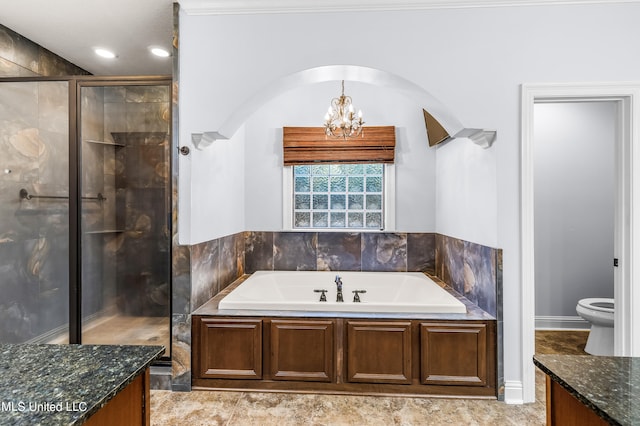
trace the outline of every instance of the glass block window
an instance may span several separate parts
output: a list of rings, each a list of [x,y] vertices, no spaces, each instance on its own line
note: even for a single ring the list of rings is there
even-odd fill
[[[384,164],[324,164],[322,165],[301,165],[293,166],[293,228],[383,229],[384,224],[383,210],[384,172]]]

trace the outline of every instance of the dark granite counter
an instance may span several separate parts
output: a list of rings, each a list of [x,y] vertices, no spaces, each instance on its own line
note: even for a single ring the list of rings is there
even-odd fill
[[[592,356],[570,355],[534,355],[534,364],[583,404],[592,410],[611,425],[636,425],[640,424],[640,358]]]
[[[159,346],[57,345],[0,344],[0,425],[74,425],[83,423],[150,366],[151,363],[162,355],[164,348]]]

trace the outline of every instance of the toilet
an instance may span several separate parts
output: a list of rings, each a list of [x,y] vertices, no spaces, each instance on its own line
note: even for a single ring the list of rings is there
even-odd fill
[[[576,307],[577,314],[591,324],[591,328],[585,349],[586,352],[592,355],[609,356],[613,356],[614,340],[614,299],[606,298],[586,298],[579,301]]]

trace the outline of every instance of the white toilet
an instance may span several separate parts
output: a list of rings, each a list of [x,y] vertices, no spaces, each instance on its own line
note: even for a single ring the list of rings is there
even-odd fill
[[[575,310],[579,316],[591,323],[591,328],[585,349],[586,352],[592,355],[609,356],[613,356],[614,338],[614,299],[606,298],[587,298],[579,300]]]

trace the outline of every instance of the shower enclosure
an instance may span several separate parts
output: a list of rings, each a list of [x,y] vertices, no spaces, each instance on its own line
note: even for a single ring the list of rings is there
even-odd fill
[[[0,342],[164,345],[166,358],[170,358],[171,242],[172,193],[171,186],[171,81],[165,77],[82,78],[62,78],[0,79],[0,220]]]

